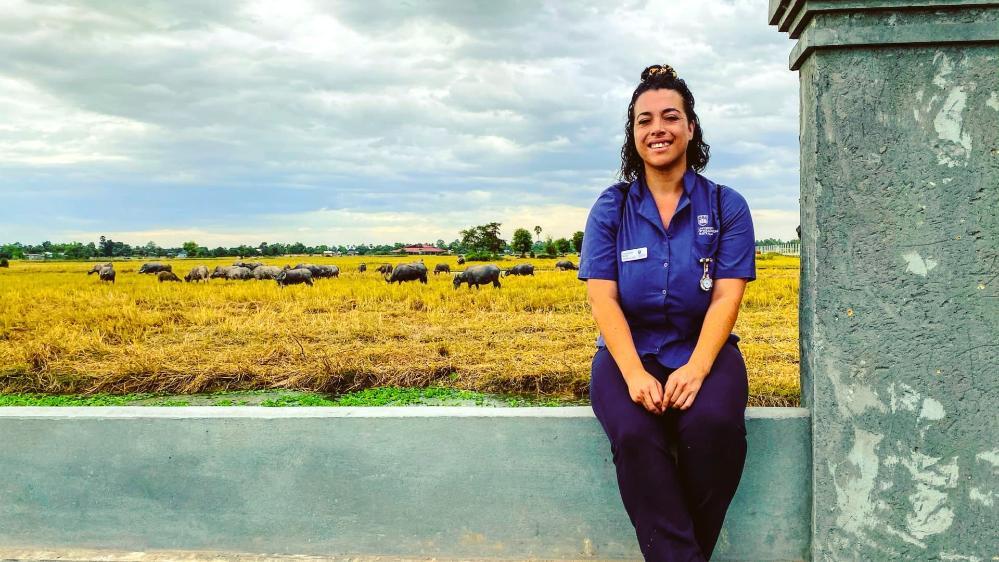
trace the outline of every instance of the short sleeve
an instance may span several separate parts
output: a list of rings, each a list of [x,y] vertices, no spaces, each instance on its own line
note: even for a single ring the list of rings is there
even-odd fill
[[[743,196],[731,188],[721,187],[722,220],[721,237],[716,257],[715,279],[740,278],[749,281],[755,280],[755,237],[751,214],[747,203]]]
[[[582,244],[579,271],[576,277],[581,280],[592,279],[618,280],[616,242],[624,194],[616,185],[604,190],[592,207],[587,219]]]

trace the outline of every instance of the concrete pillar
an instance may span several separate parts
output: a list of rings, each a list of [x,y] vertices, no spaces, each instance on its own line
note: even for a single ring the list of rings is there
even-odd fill
[[[999,3],[981,0],[770,0],[770,22],[799,41],[790,54],[790,68],[800,73],[802,277],[800,310],[803,404],[811,410],[813,438],[812,552],[815,560],[867,560],[903,559],[990,560],[999,555],[999,380],[999,62]]]

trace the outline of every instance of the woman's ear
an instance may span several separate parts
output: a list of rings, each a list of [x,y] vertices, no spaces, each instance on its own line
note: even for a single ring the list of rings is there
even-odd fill
[[[688,123],[688,141],[692,140],[693,139],[694,133],[697,123],[693,120],[689,120]]]

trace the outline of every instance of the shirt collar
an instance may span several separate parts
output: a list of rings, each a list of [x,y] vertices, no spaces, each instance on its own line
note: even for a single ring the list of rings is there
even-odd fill
[[[664,226],[654,199],[645,182],[642,175],[632,183],[629,193],[632,197],[637,199],[639,214],[656,226],[665,233]],[[675,216],[690,203],[690,195],[696,186],[697,174],[692,168],[688,168],[683,177],[683,190],[673,216]]]

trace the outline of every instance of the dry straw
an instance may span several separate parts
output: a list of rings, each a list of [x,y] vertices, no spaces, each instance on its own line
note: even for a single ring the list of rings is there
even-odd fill
[[[347,257],[290,259],[339,265],[340,278],[318,280],[313,288],[302,285],[281,289],[272,281],[211,281],[206,284],[158,283],[155,276],[137,274],[140,262],[116,262],[117,283],[113,286],[86,275],[91,263],[15,263],[0,272],[0,392],[87,393],[165,392],[190,393],[220,390],[283,388],[336,393],[380,385],[424,386],[432,384],[486,392],[522,392],[555,397],[585,397],[596,330],[585,301],[585,289],[572,272],[554,272],[554,260],[528,260],[538,266],[535,277],[504,277],[502,289],[453,289],[449,275],[430,276],[430,284],[387,285],[373,269],[379,264],[404,260]],[[737,328],[750,373],[751,405],[794,405],[799,395],[797,337],[798,258],[774,257],[758,261],[758,280],[749,285]],[[213,267],[233,260],[170,261],[180,276],[199,263]],[[442,262],[459,271],[454,257],[426,257],[429,269]],[[368,263],[368,273],[356,272],[360,262]],[[280,267],[290,260],[261,260]],[[503,267],[527,260],[508,260]]]

